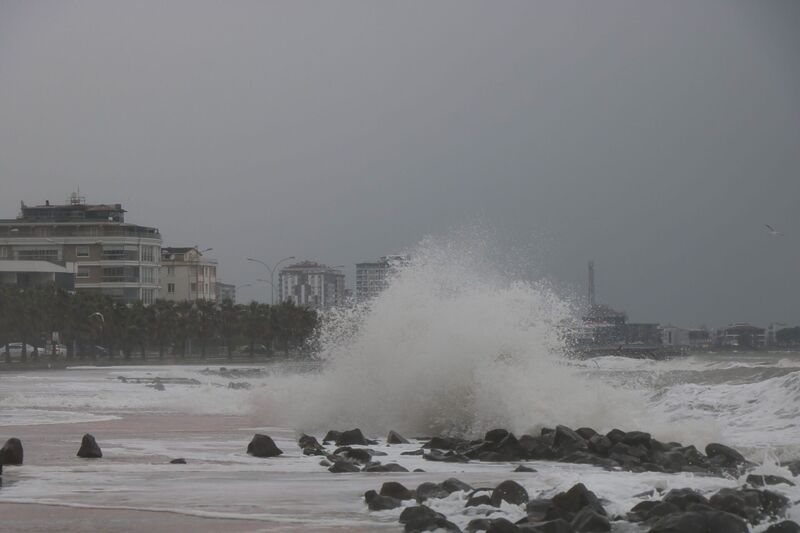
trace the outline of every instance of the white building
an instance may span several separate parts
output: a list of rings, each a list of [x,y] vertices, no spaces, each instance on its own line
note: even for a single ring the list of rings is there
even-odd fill
[[[161,237],[158,229],[125,222],[125,211],[120,204],[87,204],[83,198],[74,193],[67,204],[30,206],[22,204],[20,215],[15,219],[0,220],[0,260],[17,261],[43,261],[58,265],[75,264],[75,290],[109,295],[116,300],[128,303],[139,300],[147,304],[158,298],[159,288],[158,273],[160,258]]]
[[[689,346],[691,343],[688,329],[681,328],[671,325],[661,327],[662,344],[672,346]]]
[[[0,284],[8,284],[15,285],[20,288],[26,288],[41,284],[54,284],[56,287],[71,291],[75,289],[75,278],[76,266],[74,262],[60,264],[47,261],[11,260],[0,260]]]
[[[304,261],[287,267],[279,271],[278,281],[279,297],[280,302],[291,301],[296,305],[310,307],[316,309],[324,309],[344,305],[345,295],[345,274],[339,270],[311,261]]]
[[[161,269],[160,273],[161,289],[161,299],[175,301],[182,301],[205,300],[216,301],[216,294],[217,282],[216,278],[217,264],[216,260],[204,258],[202,252],[195,247],[164,247],[161,252]]]
[[[357,303],[365,302],[375,297],[386,288],[390,277],[397,267],[407,263],[410,259],[406,256],[402,256],[394,255],[392,256],[384,256],[375,262],[364,262],[356,264],[356,279],[355,294]]]

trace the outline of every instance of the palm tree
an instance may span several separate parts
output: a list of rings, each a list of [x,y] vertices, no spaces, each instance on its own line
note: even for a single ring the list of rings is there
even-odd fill
[[[226,347],[228,359],[232,359],[233,355],[233,350],[234,344],[241,330],[240,321],[242,306],[234,305],[230,299],[226,299],[219,307],[219,329],[220,335]]]
[[[201,348],[201,357],[206,358],[206,350],[208,342],[216,336],[219,320],[216,306],[211,300],[200,300],[196,302],[197,316],[197,330]]]

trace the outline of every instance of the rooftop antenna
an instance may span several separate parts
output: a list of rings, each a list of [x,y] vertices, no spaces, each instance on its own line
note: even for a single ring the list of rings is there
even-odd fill
[[[588,261],[588,303],[590,308],[595,307],[595,290],[594,269],[594,265],[593,261]]]

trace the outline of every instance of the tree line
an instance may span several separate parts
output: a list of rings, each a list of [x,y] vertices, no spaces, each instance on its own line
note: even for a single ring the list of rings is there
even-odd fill
[[[10,285],[0,286],[0,353],[8,353],[8,343],[21,341],[23,348],[22,360],[28,359],[26,345],[33,346],[36,356],[55,355],[54,346],[48,346],[54,332],[58,332],[58,342],[66,346],[66,357],[113,357],[121,353],[124,358],[147,357],[148,352],[155,353],[161,358],[170,353],[178,357],[206,356],[209,350],[222,351],[230,358],[242,344],[249,355],[270,355],[275,351],[301,350],[306,347],[316,327],[318,318],[315,311],[287,302],[272,306],[255,302],[240,306],[228,300],[217,302],[202,300],[178,302],[159,300],[148,306],[139,301],[129,304],[118,302],[107,295],[82,291],[70,292],[51,285],[38,285],[24,289]]]

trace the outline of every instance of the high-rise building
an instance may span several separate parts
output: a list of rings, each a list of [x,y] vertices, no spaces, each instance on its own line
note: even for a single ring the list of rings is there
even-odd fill
[[[196,247],[164,247],[161,251],[161,266],[160,270],[161,290],[161,299],[173,301],[216,300],[217,283],[216,279],[217,261],[204,258],[203,253]]]
[[[236,286],[233,284],[229,284],[217,281],[216,284],[216,301],[220,303],[226,300],[230,300],[231,302],[236,303]]]
[[[290,301],[297,305],[309,307],[320,310],[343,305],[345,297],[345,275],[341,270],[311,261],[304,261],[289,266],[279,271],[278,281],[279,297],[280,302]]]
[[[120,204],[87,204],[84,197],[74,193],[66,204],[29,206],[22,203],[18,218],[0,220],[0,260],[31,261],[44,261],[62,265],[75,263],[75,291],[105,293],[119,301],[128,303],[139,300],[151,304],[159,295],[159,273],[161,238],[158,229],[125,222],[125,211]]]
[[[409,256],[391,255],[393,256],[383,256],[378,261],[372,262],[364,262],[356,264],[356,283],[355,290],[356,302],[360,303],[368,301],[376,296],[385,289],[389,281],[389,277],[395,269],[409,261]]]

